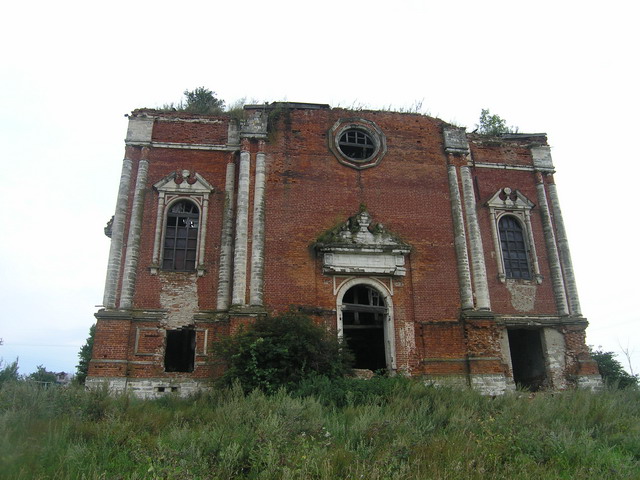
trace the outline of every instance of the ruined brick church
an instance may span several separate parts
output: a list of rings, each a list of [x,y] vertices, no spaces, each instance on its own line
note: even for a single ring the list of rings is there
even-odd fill
[[[184,395],[209,385],[225,368],[215,354],[217,341],[260,315],[296,310],[307,314],[345,340],[353,352],[357,369],[413,375],[435,382],[469,386],[494,395],[521,386],[536,390],[598,385],[599,374],[585,344],[586,319],[582,315],[554,176],[554,168],[545,134],[477,135],[430,116],[382,111],[351,111],[318,104],[275,103],[245,106],[242,118],[139,109],[130,115],[115,214],[106,231],[111,240],[103,307],[97,313],[96,335],[87,383],[91,386],[107,382],[112,389],[151,398],[171,391]]]

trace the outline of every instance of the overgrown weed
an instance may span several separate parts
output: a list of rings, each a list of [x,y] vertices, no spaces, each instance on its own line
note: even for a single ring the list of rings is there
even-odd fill
[[[140,400],[125,395],[111,396],[105,391],[86,392],[77,388],[40,389],[18,384],[3,386],[0,390],[0,463],[3,478],[18,479],[44,478],[67,479],[218,479],[239,478],[292,479],[375,478],[502,479],[601,478],[638,479],[640,471],[640,392],[630,390],[576,391],[530,396],[516,393],[494,398],[482,396],[473,391],[423,385],[420,381],[402,378],[344,379],[328,382],[319,377],[302,384],[293,394],[282,389],[270,395],[256,390],[247,394],[237,385],[184,399],[171,395],[158,400]]]

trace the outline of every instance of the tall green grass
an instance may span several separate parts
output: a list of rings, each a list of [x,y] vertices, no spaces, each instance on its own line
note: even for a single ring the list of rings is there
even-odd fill
[[[104,390],[88,392],[73,388],[42,389],[24,383],[6,384],[0,389],[0,478],[19,479],[372,479],[640,479],[640,392],[631,390],[579,391],[537,395],[515,394],[494,398],[484,397],[472,391],[432,387],[405,378],[328,381],[320,378],[303,383],[298,391],[267,396],[257,391],[247,395],[238,386],[182,400],[170,395],[155,401],[143,401],[126,396],[112,397]]]

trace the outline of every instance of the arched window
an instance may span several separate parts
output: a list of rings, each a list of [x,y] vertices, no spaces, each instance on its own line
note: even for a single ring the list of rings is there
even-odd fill
[[[528,255],[523,228],[519,221],[514,216],[508,215],[504,215],[499,221],[499,234],[502,254],[502,258],[504,263],[504,271],[506,278],[521,279],[531,280],[531,274],[529,264]]]
[[[199,216],[199,210],[195,203],[187,200],[182,200],[171,205],[167,214],[162,261],[162,266],[163,270],[191,271],[195,270],[198,238]]]

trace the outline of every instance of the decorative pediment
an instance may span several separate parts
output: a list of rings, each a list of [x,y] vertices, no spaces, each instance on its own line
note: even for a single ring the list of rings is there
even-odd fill
[[[323,258],[323,273],[338,274],[363,274],[394,275],[402,276],[406,275],[405,262],[405,255],[410,252],[411,247],[394,234],[386,230],[382,224],[373,224],[371,215],[364,209],[343,223],[321,235],[315,244],[315,249]]]
[[[508,187],[504,187],[497,192],[485,203],[488,207],[496,209],[509,210],[530,210],[536,205],[531,201],[518,190],[513,190]]]
[[[154,185],[155,189],[160,192],[180,193],[190,195],[203,195],[213,192],[213,186],[208,183],[202,176],[197,173],[186,170],[179,170],[168,175]]]

